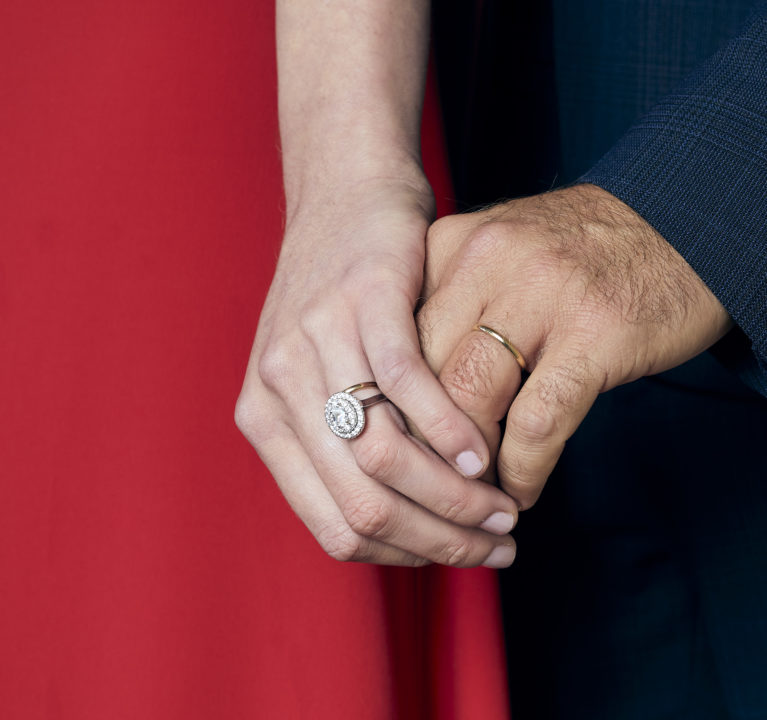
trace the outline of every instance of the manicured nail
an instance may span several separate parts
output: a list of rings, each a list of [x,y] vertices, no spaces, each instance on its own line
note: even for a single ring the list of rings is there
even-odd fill
[[[497,569],[508,567],[513,561],[516,554],[516,550],[514,546],[506,545],[502,545],[496,547],[489,555],[486,559],[483,564],[486,567]]]
[[[479,526],[489,532],[501,535],[508,534],[514,526],[515,519],[513,514],[499,511],[492,514]]]
[[[479,456],[474,451],[468,450],[460,453],[456,459],[456,463],[465,476],[474,476],[483,470],[483,464]]]

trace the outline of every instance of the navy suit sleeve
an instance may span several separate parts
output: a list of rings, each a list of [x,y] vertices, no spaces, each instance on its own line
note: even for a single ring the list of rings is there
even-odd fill
[[[590,182],[603,188],[637,211],[683,256],[721,302],[750,341],[751,352],[730,360],[746,382],[767,397],[767,2],[760,2],[742,31],[671,94],[653,107],[579,182]]]

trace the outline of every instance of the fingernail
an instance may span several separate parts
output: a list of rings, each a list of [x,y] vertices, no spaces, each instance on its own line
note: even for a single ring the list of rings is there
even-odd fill
[[[513,561],[516,554],[516,550],[514,546],[506,545],[502,545],[496,547],[489,555],[484,562],[483,566],[496,569],[508,567]]]
[[[508,534],[514,526],[515,519],[513,514],[499,511],[490,515],[480,526],[484,530],[501,535]]]
[[[456,459],[456,463],[465,476],[474,476],[483,470],[484,465],[479,456],[474,451],[468,450],[460,453]]]

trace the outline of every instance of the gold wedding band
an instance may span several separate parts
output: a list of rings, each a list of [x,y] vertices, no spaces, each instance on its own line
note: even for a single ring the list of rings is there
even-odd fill
[[[510,351],[519,365],[521,369],[526,370],[526,361],[521,353],[508,339],[487,325],[478,324],[473,327],[473,330],[477,330],[485,333],[494,338]]]

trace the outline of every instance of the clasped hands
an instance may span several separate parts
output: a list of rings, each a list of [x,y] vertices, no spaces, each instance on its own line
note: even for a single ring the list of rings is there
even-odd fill
[[[339,227],[332,210],[313,213],[311,245],[305,235],[309,223],[299,218],[288,228],[275,280],[267,298],[236,413],[237,424],[265,461],[290,504],[328,554],[337,559],[415,566],[433,562],[462,567],[505,567],[513,561],[516,547],[509,533],[520,511],[534,505],[561,452],[600,392],[682,363],[710,346],[730,328],[729,315],[683,258],[636,213],[608,193],[592,185],[579,185],[543,195],[505,202],[477,212],[446,217],[429,226],[423,197],[397,188],[377,188],[375,205],[363,206]],[[322,413],[327,396],[349,385],[373,378],[391,401],[368,409],[367,429],[355,440],[341,440],[328,430]],[[473,328],[484,323],[509,338],[525,357],[530,375],[525,380],[512,354],[494,338]]]

